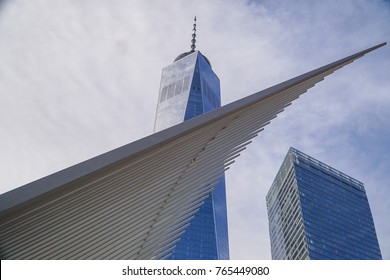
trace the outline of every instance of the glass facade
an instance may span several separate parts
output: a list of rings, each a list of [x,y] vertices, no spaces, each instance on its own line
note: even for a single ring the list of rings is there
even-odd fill
[[[350,259],[354,260],[361,259],[382,259],[371,212],[364,187],[362,183],[291,147],[266,197],[271,245],[272,259]]]
[[[202,114],[221,106],[220,95],[220,84],[219,79],[212,70],[209,61],[199,51],[195,51],[186,55],[163,69],[162,74],[155,124],[155,132],[164,129]],[[170,258],[179,260],[216,259],[229,259],[229,254],[226,198],[225,183],[224,176],[214,188],[215,188],[205,201],[176,246]]]

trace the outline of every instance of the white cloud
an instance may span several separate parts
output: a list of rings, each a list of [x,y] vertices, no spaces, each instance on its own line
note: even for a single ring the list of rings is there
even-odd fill
[[[353,0],[333,1],[135,1],[58,1],[36,0],[33,4],[28,1],[6,1],[0,8],[0,126],[1,130],[0,145],[0,185],[3,192],[152,133],[161,68],[171,63],[176,56],[189,49],[193,15],[198,17],[198,48],[210,59],[214,70],[221,79],[223,103],[228,103],[309,70],[389,39],[390,31],[390,3],[383,1]],[[386,218],[389,202],[388,182],[390,129],[388,123],[390,108],[388,70],[390,66],[390,47],[386,46],[335,73],[298,100],[267,127],[241,157],[228,173],[231,256],[235,258],[270,258],[265,202],[265,195],[289,147],[293,146],[365,182],[384,258],[390,258],[390,226]]]

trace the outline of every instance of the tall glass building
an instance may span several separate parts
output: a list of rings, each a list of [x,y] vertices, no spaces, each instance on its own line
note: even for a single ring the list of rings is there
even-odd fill
[[[291,147],[266,197],[271,245],[272,259],[370,259],[382,259],[372,216],[364,187],[362,183],[319,161]]]
[[[219,79],[213,71],[210,63],[208,59],[198,51],[194,50],[195,34],[193,34],[193,43],[191,51],[181,54],[175,59],[174,63],[164,68],[162,72],[161,82],[155,122],[155,132],[159,131],[207,112],[221,106],[220,93],[220,84]],[[190,259],[194,260],[199,259],[229,259],[229,253],[226,200],[225,185],[225,179],[222,178],[196,214],[190,225],[185,231],[173,252],[170,258],[183,260]]]

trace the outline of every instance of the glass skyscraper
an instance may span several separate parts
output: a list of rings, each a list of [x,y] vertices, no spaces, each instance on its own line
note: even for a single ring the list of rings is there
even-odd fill
[[[194,44],[192,50],[182,54],[175,59],[174,63],[164,68],[162,74],[159,97],[155,122],[155,132],[159,131],[207,112],[221,106],[220,94],[220,84],[219,79],[212,70],[209,60],[198,51],[194,51]],[[185,231],[180,240],[177,244],[170,258],[183,260],[188,259],[228,259],[229,255],[226,198],[225,187],[225,180],[222,178],[196,214],[190,225]]]
[[[272,259],[382,259],[373,220],[366,193],[362,183],[291,147],[266,197],[271,245]]]

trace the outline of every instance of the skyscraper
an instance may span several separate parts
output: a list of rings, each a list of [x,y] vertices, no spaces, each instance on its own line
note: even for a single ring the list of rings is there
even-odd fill
[[[266,197],[271,245],[272,259],[382,259],[373,220],[366,193],[362,183],[319,161],[291,147]]]
[[[156,132],[210,111],[221,106],[220,91],[220,84],[219,79],[213,71],[209,60],[200,52],[195,50],[196,24],[196,17],[193,29],[191,51],[179,55],[174,61],[174,63],[164,68],[162,74],[155,124],[155,132]],[[222,177],[215,186],[214,190],[205,201],[176,246],[171,256],[171,259],[228,259],[229,255],[226,198],[225,185],[224,177]]]

